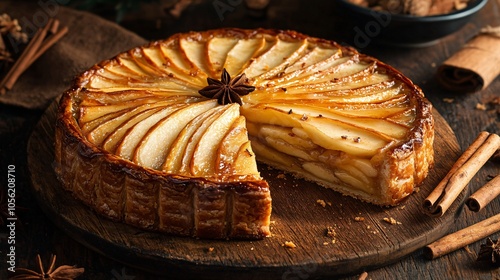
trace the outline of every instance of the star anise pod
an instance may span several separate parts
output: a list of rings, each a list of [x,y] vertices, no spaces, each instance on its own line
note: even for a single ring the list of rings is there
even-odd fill
[[[246,95],[255,90],[255,87],[246,84],[249,82],[244,73],[232,79],[224,67],[221,77],[220,81],[209,77],[207,78],[208,86],[198,91],[203,96],[208,98],[217,99],[220,105],[225,105],[231,103],[237,103],[243,105],[240,96]]]
[[[496,267],[500,267],[500,239],[493,241],[492,239],[488,238],[486,242],[486,244],[482,244],[478,253],[477,261],[485,262],[490,264],[491,265]]]
[[[20,273],[8,279],[13,280],[35,279],[48,280],[72,280],[79,276],[84,272],[84,268],[78,268],[75,266],[63,265],[55,268],[56,255],[52,255],[51,259],[51,263],[49,268],[46,272],[41,261],[40,255],[37,255],[37,260],[39,267],[40,272],[38,272],[24,268],[17,268],[16,273],[20,272]]]
[[[4,13],[0,15],[0,34],[3,35],[11,35],[14,40],[19,41],[23,43],[25,43],[28,41],[28,37],[26,33],[22,31],[22,29],[17,19],[12,19],[9,15]]]

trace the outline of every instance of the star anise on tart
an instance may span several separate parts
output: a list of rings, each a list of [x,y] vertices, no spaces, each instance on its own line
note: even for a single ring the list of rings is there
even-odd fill
[[[230,75],[224,67],[221,77],[220,81],[209,77],[207,78],[208,86],[198,91],[202,96],[213,99],[217,99],[220,105],[224,105],[232,103],[237,103],[243,105],[240,97],[246,95],[255,90],[255,87],[248,85],[248,80],[245,74],[243,73],[237,76],[233,79],[231,79]]]
[[[37,260],[40,272],[24,268],[17,268],[15,273],[20,273],[8,279],[10,280],[21,279],[33,279],[56,280],[72,280],[84,273],[84,268],[79,268],[75,266],[63,265],[55,268],[56,256],[52,254],[50,266],[46,272],[42,263],[40,255],[37,255]]]

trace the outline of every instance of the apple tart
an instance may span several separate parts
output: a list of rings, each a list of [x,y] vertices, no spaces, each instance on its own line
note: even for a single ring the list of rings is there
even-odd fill
[[[373,58],[331,41],[311,37],[291,31],[221,29],[212,31],[177,34],[167,39],[132,49],[94,66],[76,79],[74,85],[61,98],[56,127],[55,147],[56,171],[63,187],[97,212],[112,219],[142,228],[173,234],[206,238],[261,238],[269,235],[271,208],[270,188],[257,169],[258,161],[350,196],[382,206],[396,205],[413,192],[416,186],[424,180],[433,161],[433,121],[430,104],[417,86],[395,69]]]

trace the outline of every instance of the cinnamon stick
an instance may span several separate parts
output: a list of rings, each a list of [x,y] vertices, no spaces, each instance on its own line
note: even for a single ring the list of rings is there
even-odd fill
[[[430,259],[434,259],[442,256],[473,243],[490,235],[500,231],[500,213],[494,216],[470,226],[446,236],[424,247],[423,253],[426,258]]]
[[[44,27],[38,30],[15,63],[4,78],[0,82],[0,94],[4,94],[6,90],[11,90],[17,80],[28,67],[32,64],[53,45],[57,42],[68,32],[68,28],[64,27],[59,30],[60,22],[56,19],[51,18]],[[46,36],[50,32],[51,34],[47,39]]]
[[[500,45],[500,36],[496,33],[486,31],[479,34],[468,42],[463,48],[445,61],[438,69],[436,75],[437,79],[445,89],[458,92],[475,92],[486,88],[500,73]]]
[[[481,210],[495,198],[500,195],[500,175],[498,175],[493,179],[486,184],[478,190],[467,199],[466,204],[471,211],[477,212]]]
[[[0,83],[0,90],[5,88],[9,90],[13,87],[14,84],[26,68],[29,66],[29,62],[38,49],[42,43],[48,31],[52,25],[53,19],[49,19],[48,23],[42,28],[38,30],[21,55],[16,61],[10,70],[4,78]]]
[[[442,216],[465,188],[472,178],[496,151],[500,146],[500,137],[495,134],[491,134],[487,132],[481,132],[476,139],[466,150],[462,155],[455,163],[445,177],[424,201],[423,206],[424,211],[427,215],[437,217]]]
[[[43,44],[33,56],[28,64],[30,65],[35,61],[53,45],[59,41],[68,31],[68,27],[63,27],[63,28],[59,30],[55,33],[49,37],[47,39]]]

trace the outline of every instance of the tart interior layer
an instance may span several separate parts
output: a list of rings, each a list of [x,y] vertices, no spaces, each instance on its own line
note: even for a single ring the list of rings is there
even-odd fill
[[[413,192],[415,186],[424,179],[433,160],[433,122],[430,105],[419,88],[395,69],[375,59],[333,42],[310,37],[290,31],[224,29],[175,35],[168,39],[133,49],[95,66],[80,77],[74,88],[65,93],[61,102],[60,119],[61,134],[70,134],[84,143],[89,150],[150,174],[202,179],[214,183],[262,182],[256,164],[257,160],[349,195],[380,205],[394,205]],[[242,104],[219,105],[216,100],[201,96],[198,91],[207,85],[207,78],[220,79],[223,68],[233,77],[244,73],[256,91],[241,97]]]

